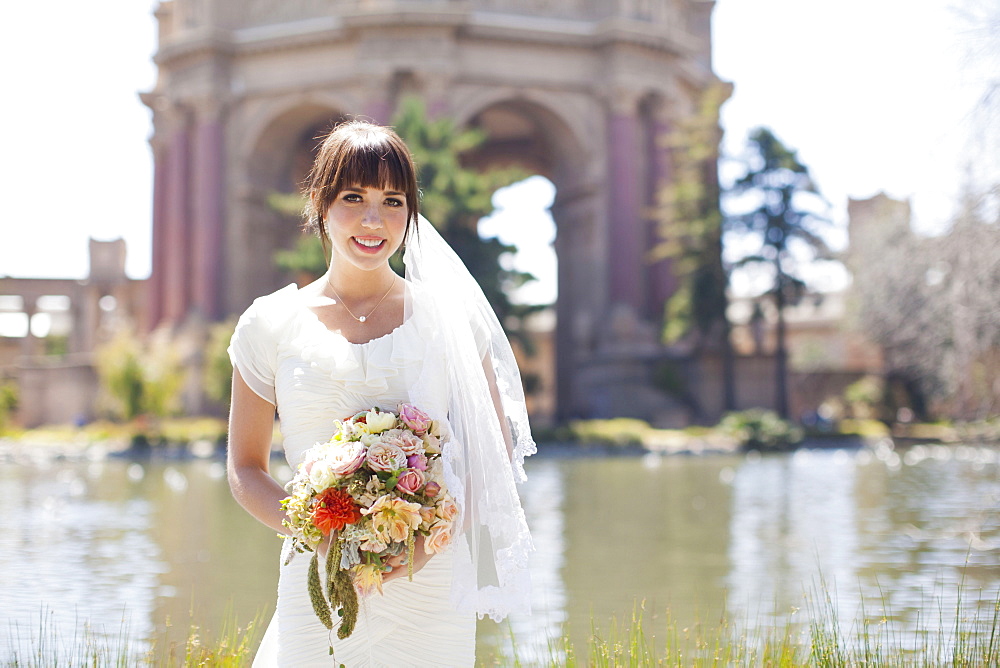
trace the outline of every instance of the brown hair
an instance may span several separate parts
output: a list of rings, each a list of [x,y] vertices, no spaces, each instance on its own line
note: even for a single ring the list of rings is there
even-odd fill
[[[404,239],[408,239],[412,225],[416,224],[418,213],[418,193],[414,164],[407,146],[392,129],[360,120],[352,120],[337,125],[323,140],[307,180],[306,227],[319,235],[326,250],[330,242],[324,224],[327,211],[343,189],[353,186],[385,190],[390,188],[405,193],[408,216]]]

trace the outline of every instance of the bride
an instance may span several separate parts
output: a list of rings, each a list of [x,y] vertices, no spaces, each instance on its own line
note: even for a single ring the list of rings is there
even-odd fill
[[[450,548],[432,555],[416,543],[411,581],[399,556],[384,575],[384,593],[363,598],[353,635],[341,641],[315,618],[307,592],[308,554],[289,560],[290,540],[282,551],[276,610],[256,656],[253,666],[468,666],[474,664],[476,616],[497,619],[528,608],[527,558],[532,546],[514,483],[523,480],[523,458],[534,452],[518,370],[505,335],[476,282],[434,228],[419,216],[415,169],[407,147],[393,130],[357,120],[337,126],[321,143],[307,188],[309,224],[319,235],[330,259],[327,274],[300,290],[293,284],[255,300],[239,319],[229,350],[234,369],[229,434],[228,476],[234,497],[255,519],[286,535],[280,502],[287,494],[268,473],[274,415],[279,417],[285,457],[294,470],[310,446],[330,439],[333,421],[374,406],[393,411],[400,402],[410,402],[448,425],[451,436],[443,451],[446,481],[461,510]],[[406,278],[396,275],[388,261],[402,246]]]

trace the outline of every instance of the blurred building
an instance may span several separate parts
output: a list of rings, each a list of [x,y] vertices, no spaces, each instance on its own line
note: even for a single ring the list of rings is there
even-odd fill
[[[490,138],[469,160],[480,166],[517,164],[552,181],[558,190],[552,213],[558,227],[559,285],[553,346],[555,412],[560,417],[631,414],[661,420],[676,410],[670,396],[654,387],[649,358],[663,352],[657,338],[664,301],[676,287],[669,261],[648,262],[645,255],[657,237],[646,212],[658,187],[671,182],[671,160],[664,137],[694,112],[699,96],[717,80],[711,69],[710,0],[295,0],[169,0],[159,4],[158,82],[143,98],[153,112],[155,175],[152,273],[146,312],[146,328],[176,325],[193,316],[212,321],[243,310],[255,298],[291,282],[271,262],[274,251],[294,244],[301,222],[274,209],[272,195],[297,192],[309,166],[318,137],[336,121],[354,114],[389,123],[402,96],[420,95],[432,116],[451,116],[460,126],[482,128]]]
[[[840,396],[850,384],[867,375],[882,376],[885,372],[884,350],[864,335],[854,315],[855,295],[848,286],[842,290],[806,296],[799,303],[786,308],[790,414],[795,417],[814,411],[826,400]],[[766,406],[773,394],[773,359],[776,343],[776,312],[773,302],[765,297],[732,299],[729,309],[733,346],[742,366],[737,375],[743,395],[757,388]],[[911,212],[909,202],[892,199],[882,192],[869,199],[848,199],[848,228],[850,248],[841,258],[850,270],[854,260],[850,249],[882,242],[886,228],[909,227]]]
[[[91,239],[89,243],[90,267],[88,277],[82,280],[63,279],[0,277],[0,379],[15,379],[19,389],[18,419],[23,426],[31,427],[49,423],[66,423],[92,419],[95,415],[95,400],[98,394],[97,379],[93,366],[93,350],[118,328],[133,323],[142,306],[146,283],[128,278],[125,272],[126,246],[124,240],[100,241]]]

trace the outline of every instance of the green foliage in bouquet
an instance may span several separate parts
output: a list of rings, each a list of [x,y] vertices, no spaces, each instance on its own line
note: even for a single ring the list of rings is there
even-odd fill
[[[408,576],[412,579],[417,535],[422,541],[422,549],[430,554],[442,551],[450,544],[454,523],[459,510],[445,483],[441,452],[447,429],[411,404],[400,404],[398,414],[375,407],[343,420],[334,420],[332,438],[307,450],[286,490],[290,493],[281,503],[287,517],[282,521],[292,540],[286,564],[298,553],[312,552],[306,586],[316,616],[325,627],[333,631],[335,611],[341,618],[336,632],[340,640],[352,635],[356,622],[360,596],[382,590],[383,576],[395,566],[390,560],[404,555]],[[320,555],[324,546],[328,547],[324,568],[321,572]]]

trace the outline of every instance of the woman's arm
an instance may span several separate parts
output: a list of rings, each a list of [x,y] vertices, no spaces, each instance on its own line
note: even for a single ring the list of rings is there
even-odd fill
[[[491,356],[487,352],[482,361],[483,368],[487,379],[490,392],[508,454],[508,459],[513,461],[513,441],[508,422],[504,411],[500,394],[497,384]]]
[[[287,496],[283,489],[269,474],[269,463],[274,421],[275,407],[252,391],[243,379],[238,370],[233,368],[232,397],[229,425],[229,440],[227,464],[229,484],[234,497],[244,509],[265,525],[281,533],[289,533],[282,524],[285,514],[279,502]]]

